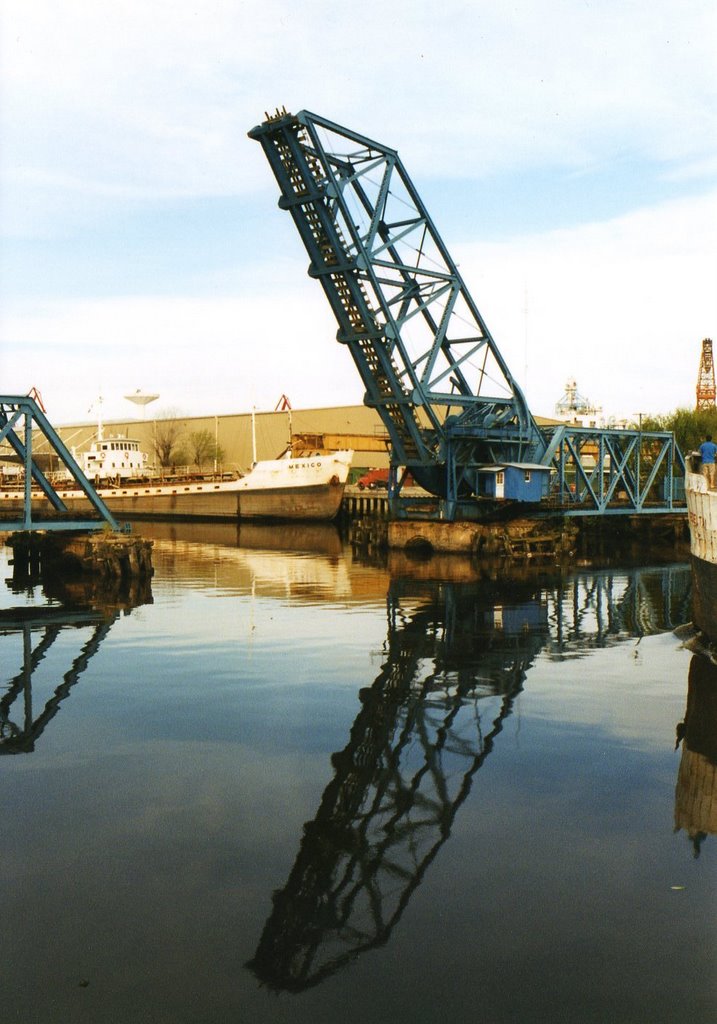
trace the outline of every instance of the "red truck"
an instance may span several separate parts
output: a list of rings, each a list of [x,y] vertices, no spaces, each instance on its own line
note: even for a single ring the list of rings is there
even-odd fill
[[[387,489],[389,472],[388,468],[376,468],[368,471],[361,477],[357,481],[357,485],[360,490],[367,489]],[[413,486],[413,479],[408,473],[404,482],[404,486]],[[401,472],[399,469],[399,478]]]

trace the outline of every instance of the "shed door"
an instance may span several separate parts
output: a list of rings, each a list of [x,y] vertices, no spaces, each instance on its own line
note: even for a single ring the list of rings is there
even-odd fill
[[[504,498],[504,472],[496,472],[496,487],[495,494],[496,498]]]

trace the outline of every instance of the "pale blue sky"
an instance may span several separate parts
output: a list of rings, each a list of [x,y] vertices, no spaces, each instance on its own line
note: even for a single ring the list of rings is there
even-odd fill
[[[122,395],[140,389],[161,394],[155,407],[199,414],[272,407],[286,393],[296,407],[361,402],[362,388],[319,287],[306,276],[307,259],[289,217],[277,209],[277,188],[259,146],[245,135],[269,110],[306,108],[399,150],[403,161],[535,414],[550,415],[569,375],[576,377],[580,391],[611,414],[623,416],[693,404],[701,338],[717,334],[717,16],[711,0],[602,1],[520,0],[507,6],[485,1],[368,0],[357,7],[320,0],[249,2],[5,0],[0,18],[0,231],[0,389],[7,394],[39,388],[55,423],[84,417],[101,392],[106,416],[132,414]]]

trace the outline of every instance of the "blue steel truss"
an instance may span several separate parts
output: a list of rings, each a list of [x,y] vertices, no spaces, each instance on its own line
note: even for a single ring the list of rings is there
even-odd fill
[[[7,443],[24,466],[23,515],[21,520],[9,521],[0,519],[0,531],[10,532],[46,530],[64,531],[71,530],[88,531],[101,529],[107,526],[116,531],[120,529],[118,523],[86,477],[34,398],[29,396],[0,396],[0,445]],[[34,430],[44,437],[60,462],[70,474],[79,490],[83,492],[97,517],[92,519],[71,517],[66,505],[52,483],[41,469],[33,456]],[[32,519],[33,484],[48,500],[57,517]]]
[[[684,459],[671,432],[585,428],[568,425],[557,425],[543,430],[548,443],[542,462],[553,468],[551,492],[547,505],[571,516],[612,514],[665,513],[684,510]]]
[[[441,500],[441,515],[452,519],[467,499],[475,504],[480,468],[501,463],[538,463],[553,467],[550,504],[573,514],[604,514],[616,511],[672,511],[675,501],[676,460],[682,462],[671,434],[653,434],[648,448],[632,432],[594,431],[588,440],[574,427],[539,429],[521,392],[395,150],[304,110],[295,115],[280,110],[248,133],[261,144],[280,189],[279,207],[290,212],[310,259],[308,274],[321,283],[338,323],[337,339],[348,346],[366,390],[364,402],[378,411],[390,437],[392,466],[404,466],[419,484]],[[580,457],[597,445],[600,469]],[[394,471],[388,496],[398,502],[400,487]]]
[[[408,466],[415,478],[433,493],[447,493],[445,470],[448,446],[459,475],[457,486],[469,494],[472,482],[462,479],[461,468],[510,456],[515,460],[534,460],[543,440],[522,394],[395,151],[304,110],[297,115],[277,114],[248,134],[261,143],[281,190],[280,207],[290,212],[310,258],[309,275],[320,281],[339,325],[337,339],[349,347],[366,389],[365,403],[377,409],[389,432],[395,462]]]

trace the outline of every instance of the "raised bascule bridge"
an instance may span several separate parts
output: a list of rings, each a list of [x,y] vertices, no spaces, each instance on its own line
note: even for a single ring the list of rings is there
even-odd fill
[[[305,110],[294,115],[281,109],[248,133],[261,144],[280,189],[279,207],[291,215],[309,257],[308,275],[320,282],[338,323],[337,340],[348,347],[365,388],[365,403],[379,413],[390,439],[389,499],[393,515],[405,515],[409,504],[400,491],[408,474],[433,497],[436,517],[446,520],[477,518],[483,497],[496,495],[496,480],[502,473],[517,479],[515,494],[499,493],[500,497],[517,497],[537,515],[590,516],[670,513],[683,510],[684,461],[671,432],[582,427],[566,424],[539,426],[469,291],[395,150]]]
[[[285,885],[273,894],[271,910],[248,967],[261,983],[276,991],[299,992],[319,984],[366,952],[385,945],[452,830],[458,812],[467,799],[479,769],[490,754],[523,686],[526,672],[549,635],[545,607],[531,586],[513,589],[514,605],[506,611],[505,629],[493,630],[493,595],[488,587],[465,587],[392,580],[387,600],[388,634],[383,667],[372,685],[360,690],[360,706],[345,748],[332,756],[333,777],[324,790],[315,818],[305,825],[297,856]]]

